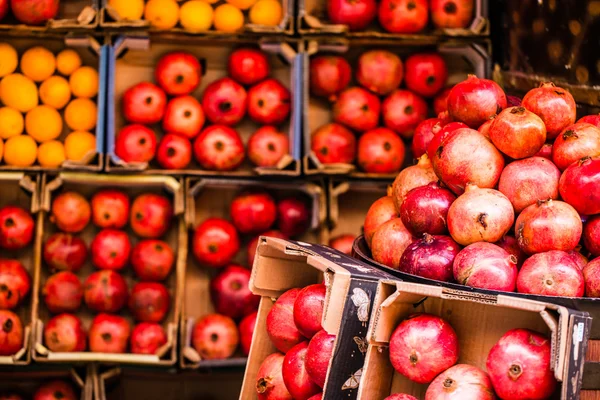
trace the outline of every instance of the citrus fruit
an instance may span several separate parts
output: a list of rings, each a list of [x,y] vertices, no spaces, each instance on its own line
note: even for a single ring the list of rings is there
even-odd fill
[[[0,110],[0,138],[7,139],[13,136],[19,135],[23,132],[24,126],[24,120],[22,114],[18,111],[13,108],[7,107],[2,107]]]
[[[21,112],[26,112],[32,109],[38,105],[38,93],[36,85],[32,80],[21,74],[15,73],[5,76],[0,83],[0,99],[5,106],[11,107]]]
[[[89,98],[93,97],[98,93],[99,79],[98,72],[93,68],[88,66],[84,66],[79,68],[71,74],[69,81],[73,95],[76,97]]]
[[[0,77],[13,73],[16,69],[18,65],[18,56],[17,52],[14,47],[7,43],[0,43]]]
[[[4,145],[2,140],[0,138],[0,162],[2,161],[3,151],[3,149]]]
[[[146,4],[144,15],[144,19],[150,22],[151,26],[157,29],[171,29],[177,25],[179,18],[179,6],[175,0],[149,0]]]
[[[57,110],[47,105],[39,105],[28,112],[25,117],[25,129],[27,133],[39,143],[40,143],[55,139],[62,133],[63,123],[61,116]]]
[[[207,2],[198,0],[193,0],[185,3],[181,6],[180,17],[180,22],[184,30],[193,33],[208,31],[212,26],[214,14],[212,7]]]
[[[61,109],[67,105],[71,97],[71,91],[68,80],[60,76],[52,76],[44,81],[39,88],[39,94],[41,102],[57,109]]]
[[[246,10],[256,3],[257,0],[226,0],[227,2],[228,3],[242,10]]]
[[[222,4],[215,9],[214,18],[214,26],[217,31],[234,33],[238,31],[243,28],[244,22],[244,17],[240,9],[230,4]]]
[[[81,66],[82,62],[81,58],[75,50],[71,49],[65,49],[58,54],[56,58],[56,67],[60,74],[67,76],[71,75],[71,74]]]
[[[4,160],[6,164],[11,166],[26,167],[33,165],[35,163],[37,156],[37,146],[35,141],[31,136],[25,135],[18,135],[8,139],[4,145]]]
[[[63,145],[60,141],[56,140],[52,140],[46,142],[39,145],[37,152],[37,158],[38,162],[42,167],[55,168],[59,167],[65,160],[65,150]]]
[[[66,137],[64,145],[65,149],[66,159],[74,161],[79,161],[89,152],[96,149],[96,136],[88,132],[80,131],[76,131],[71,133]]]
[[[281,3],[277,0],[259,0],[251,7],[249,15],[250,20],[253,24],[269,26],[276,26],[282,21],[282,8]]]
[[[96,104],[92,100],[85,98],[78,98],[71,101],[67,106],[64,112],[65,123],[74,131],[87,131],[91,130],[96,126],[97,112]]]
[[[45,80],[54,74],[56,67],[56,60],[52,52],[45,48],[40,46],[36,46],[25,51],[22,56],[20,65],[22,73],[34,81],[40,82]]]
[[[116,11],[121,19],[126,20],[138,20],[142,18],[144,11],[144,0],[109,0],[108,4]]]

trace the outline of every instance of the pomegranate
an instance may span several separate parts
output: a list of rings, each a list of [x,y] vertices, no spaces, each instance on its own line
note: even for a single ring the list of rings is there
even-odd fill
[[[437,118],[430,118],[426,119],[417,125],[414,131],[411,147],[412,152],[414,158],[418,158],[425,154],[429,145],[435,134],[439,132],[442,128],[441,124],[441,120]]]
[[[493,387],[489,377],[485,372],[478,368],[467,364],[459,364],[452,367],[438,375],[429,386],[425,394],[425,400],[494,400],[495,398]]]
[[[405,150],[405,146],[403,142],[392,130],[385,128],[378,128],[365,132],[360,138],[358,144],[358,153],[357,162],[361,169],[367,173],[384,174],[396,173],[400,170],[404,162]]]
[[[287,236],[280,232],[276,230],[271,230],[261,234],[261,235],[256,237],[248,243],[247,250],[247,264],[249,268],[253,266],[259,239],[260,236],[272,237],[282,239],[287,239]]]
[[[310,341],[305,358],[305,366],[306,370],[313,382],[317,384],[319,387],[324,388],[328,369],[334,350],[337,336],[328,334],[325,330],[321,330],[316,333]]]
[[[527,256],[521,249],[518,243],[518,240],[513,236],[505,235],[502,239],[495,243],[496,245],[500,247],[506,251],[510,254],[516,257],[517,261],[516,266],[517,264],[517,269],[520,269]]]
[[[404,251],[414,240],[411,234],[403,224],[401,218],[394,218],[382,224],[375,232],[371,241],[371,251],[374,260],[391,268],[395,269],[399,269],[401,257]]]
[[[305,366],[305,362],[308,346],[308,341],[303,341],[295,346],[286,353],[282,367],[282,375],[284,383],[286,387],[294,399],[305,400],[316,394],[321,392],[321,388],[312,381],[307,372]]]
[[[167,336],[163,328],[158,323],[142,322],[135,326],[132,332],[130,340],[130,348],[132,353],[137,354],[156,354],[159,349],[167,343]]]
[[[436,182],[438,179],[433,170],[430,160],[427,155],[423,155],[418,160],[417,164],[404,169],[398,174],[393,183],[392,188],[392,198],[397,210],[400,210],[401,205],[409,191],[420,186],[426,185],[432,182]]]
[[[585,157],[569,166],[563,173],[559,181],[559,192],[562,199],[575,208],[579,214],[587,215],[600,214],[600,157]]]
[[[447,104],[447,99],[452,88],[451,87],[447,87],[437,94],[434,99],[433,104],[434,113],[437,115],[443,112],[447,112],[448,109]]]
[[[258,192],[248,192],[242,193],[236,196],[231,203],[230,208],[230,213],[233,224],[240,233],[245,234],[254,234],[268,230],[274,223],[276,219],[276,213],[277,211],[275,201],[272,196],[265,192],[256,191]]]
[[[406,139],[412,138],[414,131],[419,124],[427,118],[427,103],[419,96],[408,90],[399,89],[394,91],[383,101],[382,106],[383,121],[385,126],[396,132],[402,137]]]
[[[378,10],[378,19],[383,29],[390,33],[403,34],[417,33],[421,31],[426,27],[428,20],[428,5],[427,0],[384,0],[380,2]]]
[[[524,209],[517,219],[515,226],[515,232],[520,246],[523,251],[528,254],[532,254],[539,253],[551,250],[561,250],[566,251],[573,250],[578,244],[581,238],[583,228],[581,220],[575,209],[565,202],[551,200],[540,200]]]
[[[556,86],[550,82],[544,82],[537,88],[532,89],[523,97],[521,105],[541,118],[545,125],[547,133],[547,138],[550,140],[555,138],[567,127],[575,123],[576,115],[576,104],[572,95],[566,90]]]
[[[522,100],[522,99],[516,96],[508,95],[507,96],[507,105],[508,107],[512,107],[521,106]]]
[[[283,157],[289,154],[289,140],[287,134],[281,132],[272,126],[263,126],[254,132],[250,137],[247,144],[248,159],[255,165],[259,167],[275,167]]]
[[[392,197],[388,196],[384,196],[374,202],[370,207],[366,215],[363,229],[365,238],[370,248],[373,236],[378,228],[385,223],[391,220],[399,217],[399,215],[394,204]]]
[[[417,240],[408,246],[403,253],[400,262],[399,269],[400,271],[430,279],[447,282],[453,281],[453,263],[456,256],[461,250],[460,246],[448,236],[433,236],[425,233],[422,239]]]
[[[308,400],[322,400],[323,398],[323,393],[319,393],[315,395],[310,397]]]
[[[406,84],[407,88],[418,95],[425,97],[433,97],[445,87],[448,77],[448,73],[446,63],[442,56],[437,53],[424,53],[420,54],[415,54],[408,57],[405,64],[406,68]]]
[[[567,252],[556,250],[535,254],[527,259],[524,263],[518,275],[517,282],[517,292],[524,293],[551,296],[580,297],[584,295],[585,285],[583,274],[572,257]]]
[[[84,299],[88,308],[97,312],[104,312],[113,313],[117,312],[127,303],[128,289],[125,279],[118,273],[112,270],[100,270],[89,275],[84,284]]]
[[[72,314],[63,313],[53,317],[44,325],[44,343],[49,350],[55,352],[78,352],[85,351],[86,347],[86,333],[79,318]]]
[[[150,125],[155,124],[161,121],[164,115],[167,102],[166,94],[161,88],[149,82],[141,82],[128,88],[124,93],[121,102],[122,113],[124,117],[129,123]]]
[[[334,122],[340,123],[356,131],[362,132],[376,128],[378,126],[381,107],[380,101],[377,96],[362,88],[358,87],[352,87],[342,91],[334,104],[332,109]]]
[[[228,73],[229,76],[241,84],[246,85],[252,85],[260,82],[268,77],[270,73],[270,66],[267,54],[258,49],[248,48],[240,48],[235,50],[229,55],[227,67]]]
[[[407,394],[393,394],[383,399],[386,400],[419,400],[415,397]]]
[[[588,264],[589,261],[588,258],[581,254],[577,249],[566,252],[572,257],[579,269],[583,271],[584,267]]]
[[[552,159],[555,165],[563,172],[568,166],[586,156],[596,156],[600,155],[600,129],[593,125],[586,123],[577,123],[566,128],[559,134],[554,142],[552,149]]]
[[[293,316],[294,322],[299,332],[308,339],[312,338],[316,333],[322,329],[321,323],[326,295],[326,288],[324,284],[314,284],[305,287],[299,292],[293,306]]]
[[[263,125],[278,125],[284,123],[290,114],[291,104],[291,95],[288,89],[275,79],[267,79],[250,88],[248,92],[248,114],[251,119],[256,122]]]
[[[496,117],[497,116],[494,116],[481,125],[477,130],[485,137],[491,140],[490,138],[489,131]]]
[[[375,19],[377,8],[375,0],[329,0],[327,10],[330,21],[335,24],[340,24],[347,25],[350,31],[355,31],[363,30]]]
[[[130,203],[128,196],[124,193],[120,191],[111,189],[104,189],[95,193],[91,200],[92,222],[100,228],[106,228],[121,229],[126,225],[129,219]]]
[[[114,229],[102,229],[94,238],[90,247],[92,259],[92,263],[99,269],[103,269],[120,270],[124,268],[128,262],[131,248],[129,238],[126,232]]]
[[[435,27],[443,29],[461,29],[468,28],[473,17],[474,1],[472,0],[432,0],[430,5],[431,9],[431,19]]]
[[[460,122],[451,122],[447,124],[443,125],[443,121],[442,123],[443,127],[438,131],[434,135],[427,147],[427,154],[430,160],[433,160],[437,151],[439,147],[446,138],[452,133],[457,130],[461,128],[468,128],[467,125]]]
[[[89,347],[91,352],[108,353],[125,353],[127,349],[128,340],[131,332],[131,328],[129,322],[121,316],[103,313],[99,313],[93,320],[89,330]]]
[[[311,150],[320,162],[324,164],[339,163],[345,163],[349,164],[353,163],[356,155],[356,150],[357,146],[354,134],[340,124],[334,123],[330,123],[320,127],[311,134]]]
[[[200,85],[202,73],[202,67],[198,59],[193,55],[189,53],[181,51],[177,51],[162,56],[155,67],[155,80],[158,84],[169,95],[174,96],[190,94]]]
[[[257,316],[257,312],[253,312],[242,319],[238,327],[239,334],[240,338],[240,346],[244,355],[248,356],[250,352],[250,348],[255,328]]]
[[[0,400],[23,400],[23,397],[15,393],[5,393],[7,392],[0,394]],[[4,17],[5,13],[9,10],[6,8],[3,12],[1,9],[1,1],[0,4],[0,20]],[[7,3],[8,5],[8,0],[4,0],[6,5]]]
[[[194,157],[202,168],[209,170],[224,171],[229,171],[234,170],[242,164],[245,156],[245,152],[243,143],[237,131],[230,127],[222,125],[213,125],[204,129],[201,133],[195,140],[193,146]]]
[[[192,344],[194,348],[203,359],[223,359],[231,357],[234,353],[239,343],[239,335],[234,321],[230,318],[226,316],[218,314],[208,314],[199,319],[194,326],[192,336]]]
[[[549,143],[545,143],[539,151],[533,156],[542,157],[551,160],[552,160],[552,151],[553,145]]]
[[[71,272],[67,271],[61,271],[49,277],[46,282],[42,290],[44,301],[49,311],[56,314],[60,313],[77,311],[80,306],[83,295],[83,288],[77,276]]]
[[[507,165],[502,172],[497,189],[504,194],[510,201],[513,206],[516,213],[519,213],[527,207],[535,203],[540,199],[558,199],[558,185],[561,173],[550,160],[540,157],[532,157],[526,159],[515,161]]]
[[[23,348],[23,327],[20,318],[14,312],[7,310],[0,310],[0,355],[5,356],[12,355]]]
[[[162,121],[162,125],[163,131],[178,135],[189,140],[193,139],[200,133],[202,128],[205,123],[205,114],[199,101],[193,96],[188,95],[186,96],[181,96],[171,99],[167,104],[164,117]]]
[[[278,353],[274,353],[265,358],[265,359],[260,366],[257,374],[256,389],[258,400],[293,400],[283,380],[282,371],[284,359],[284,355]]]
[[[293,347],[304,340],[302,335],[294,323],[294,305],[300,291],[297,287],[288,290],[281,295],[274,304],[269,313],[266,320],[266,330],[274,346],[280,351],[285,353]]]
[[[458,197],[450,207],[447,216],[447,223],[450,234],[455,241],[464,246],[477,242],[483,241],[493,243],[501,239],[512,227],[514,220],[514,212],[511,204],[507,197],[497,190],[480,188],[475,185],[468,184],[464,194]]]
[[[592,255],[596,256],[600,256],[600,216],[594,216],[587,221],[584,226],[583,231],[583,240],[585,247]]]
[[[311,212],[309,210],[305,201],[294,197],[290,197],[279,201],[277,205],[277,227],[283,234],[289,237],[299,236],[309,228]]]
[[[210,83],[204,91],[202,99],[202,108],[207,119],[214,124],[233,126],[240,122],[246,113],[248,105],[246,90],[242,86],[232,79],[228,77],[224,77]]]
[[[585,122],[593,125],[599,128],[600,128],[600,114],[597,114],[593,115],[588,115],[581,118],[575,123],[578,123]]]
[[[158,238],[166,234],[171,224],[173,217],[173,209],[169,198],[165,196],[151,193],[146,193],[138,196],[134,201],[131,208],[131,212],[130,225],[133,231],[139,236],[143,238]]]
[[[429,314],[413,314],[401,322],[395,329],[390,339],[389,345],[390,361],[395,370],[412,381],[423,384],[430,382],[438,375],[458,362],[459,350],[458,336],[450,324],[442,318]]]
[[[478,242],[470,245],[461,250],[454,260],[453,269],[454,278],[459,283],[467,286],[485,289],[511,292],[515,290],[518,270],[517,269],[517,258],[502,248],[494,244],[485,242]]]
[[[362,53],[357,62],[356,79],[359,84],[378,95],[387,95],[399,87],[403,77],[403,65],[401,59],[395,54],[385,50],[373,50]]]
[[[443,124],[448,124],[452,122],[453,122],[453,120],[450,115],[449,112],[450,111],[445,111],[438,114],[437,113],[437,118],[441,119]]]
[[[537,115],[521,106],[506,108],[495,117],[489,128],[488,134],[491,140],[498,149],[505,154],[514,159],[519,159],[533,156],[539,151],[545,142],[546,138],[546,129],[542,120]]]
[[[156,134],[152,129],[140,124],[132,124],[122,128],[117,135],[114,146],[114,154],[126,163],[149,163],[154,157],[156,152],[157,144]]]
[[[341,234],[330,239],[328,246],[337,250],[347,255],[351,255],[352,251],[353,243],[356,237],[355,235],[351,234]]]
[[[323,55],[311,58],[309,74],[310,74],[310,93],[313,95],[327,98],[331,101],[335,101],[337,94],[346,88],[350,82],[352,73],[350,65],[343,57],[331,55]],[[364,0],[371,1],[375,4],[373,0]]]
[[[60,194],[53,200],[52,204],[50,221],[56,224],[59,229],[65,232],[72,233],[77,233],[83,230],[89,222],[91,215],[91,207],[87,200],[81,195],[75,192],[68,191]]]
[[[585,282],[585,293],[587,297],[600,297],[600,258],[596,258],[587,264],[583,269],[583,274]]]
[[[457,84],[452,88],[447,101],[449,113],[453,120],[465,123],[471,128],[476,129],[493,116],[500,113],[507,105],[506,95],[498,84],[491,80],[485,79],[480,79],[473,75],[469,75],[467,79]]]
[[[159,240],[149,239],[138,241],[132,250],[130,261],[132,267],[137,277],[143,281],[164,281],[170,273],[175,262],[175,255],[168,243]]]
[[[194,255],[199,262],[204,265],[215,268],[226,266],[238,252],[240,246],[237,232],[234,226],[226,220],[218,218],[209,218],[196,227],[192,241],[192,250]]]
[[[159,143],[156,155],[156,159],[158,163],[163,169],[180,170],[187,168],[191,161],[192,157],[192,144],[188,139],[177,134],[169,133],[162,137]]]
[[[426,232],[432,235],[443,234],[447,232],[447,219],[448,211],[452,203],[456,200],[456,196],[450,191],[439,186],[439,184],[433,182],[426,185],[415,188],[408,192],[400,208],[400,217],[405,227],[415,236],[419,236]]]
[[[31,287],[31,279],[27,271],[21,263],[20,261],[16,260],[0,258],[0,309],[13,309],[20,305],[24,299],[29,294]]]
[[[35,224],[30,213],[24,209],[14,206],[5,206],[0,211],[0,248],[8,250],[18,250],[24,248],[31,242],[33,237]]]
[[[236,265],[229,265],[222,270],[218,275],[211,280],[210,287],[210,291],[212,302],[216,312],[237,320],[256,311],[260,301],[260,296],[253,294],[249,288],[249,284],[251,272],[246,268]]]
[[[157,323],[162,321],[170,310],[171,300],[169,292],[163,284],[154,282],[139,282],[134,285],[129,296],[128,307],[135,319],[142,322],[153,322]]]
[[[533,399],[545,399],[550,398],[556,387],[557,383],[551,368],[551,344],[549,339],[539,333],[525,329],[512,329],[503,335],[490,351],[487,358],[486,367],[495,391],[500,398],[520,400]]]
[[[72,385],[64,381],[55,380],[57,381],[51,381],[41,385],[36,392],[32,400],[76,400],[79,398],[76,394],[72,387]]]

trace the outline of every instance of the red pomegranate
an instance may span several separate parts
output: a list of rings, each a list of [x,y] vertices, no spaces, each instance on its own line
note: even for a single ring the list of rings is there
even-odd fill
[[[447,282],[453,281],[453,263],[456,256],[461,250],[460,246],[448,236],[435,236],[425,233],[422,239],[416,240],[405,249],[400,260],[399,270],[406,273],[430,279]]]
[[[323,55],[311,58],[309,71],[310,77],[310,93],[313,95],[327,98],[331,101],[335,101],[338,93],[345,89],[350,82],[352,73],[350,65],[343,57],[331,55]],[[374,2],[373,0],[364,0]]]
[[[328,7],[327,9],[329,18],[332,23],[347,25],[351,31],[355,31],[364,30],[374,19],[377,11],[376,0],[330,0],[327,3]]]
[[[248,158],[253,164],[259,167],[275,167],[283,157],[289,154],[289,140],[287,134],[280,131],[272,126],[263,126],[254,132],[249,139],[247,145]]]
[[[202,359],[223,359],[231,357],[234,353],[239,343],[239,335],[234,321],[230,318],[226,316],[218,314],[209,314],[200,318],[194,326],[192,336],[192,344],[194,348],[199,354]]]
[[[129,296],[128,307],[135,319],[142,322],[153,322],[157,323],[162,321],[169,311],[171,303],[171,298],[168,290],[163,284],[154,282],[139,282],[134,285]]]
[[[249,354],[256,323],[257,316],[257,312],[253,312],[242,319],[239,324],[238,328],[240,339],[240,346],[244,355],[248,356]]]
[[[576,104],[572,95],[566,90],[556,86],[550,82],[543,82],[540,86],[529,91],[522,99],[522,106],[539,116],[545,124],[548,139],[550,140],[555,138],[567,127],[575,123],[576,115]]]
[[[0,309],[13,309],[20,305],[24,299],[29,294],[31,287],[31,279],[27,271],[21,263],[21,262],[17,260],[0,258]]]
[[[437,115],[443,112],[447,112],[448,109],[447,104],[447,99],[452,88],[451,87],[447,87],[437,94],[434,99],[433,104],[434,113]]]
[[[359,57],[357,64],[356,79],[359,84],[378,95],[387,95],[399,87],[403,77],[403,65],[401,59],[395,54],[385,50],[372,50],[364,53]]]
[[[288,237],[279,231],[275,230],[272,230],[265,232],[251,240],[248,244],[247,249],[247,264],[250,268],[253,266],[259,239],[260,236],[272,237],[282,239],[287,239]]]
[[[480,79],[473,75],[471,75],[464,81],[459,83],[452,88],[447,101],[449,113],[453,120],[465,123],[471,128],[476,129],[493,116],[500,113],[507,105],[506,95],[498,84],[491,80],[485,79]]]
[[[23,24],[32,25],[41,25],[56,17],[59,11],[60,5],[59,0],[10,0],[10,8],[15,18]]]
[[[461,29],[468,28],[473,18],[474,0],[432,0],[430,4],[431,12],[431,19],[435,27],[443,29]]]
[[[357,147],[355,135],[342,125],[335,123],[330,123],[320,127],[311,134],[311,150],[320,162],[324,164],[339,163],[345,163],[349,164],[353,163],[356,156],[356,151]]]
[[[128,295],[128,288],[125,279],[118,273],[112,270],[100,270],[89,275],[84,284],[84,299],[88,308],[97,312],[101,312],[116,313],[126,304]]]
[[[401,136],[406,139],[412,138],[414,131],[419,124],[427,118],[427,103],[419,96],[408,90],[399,89],[392,92],[382,103],[382,112],[384,125],[396,132]]]
[[[566,128],[559,134],[554,142],[552,149],[552,159],[555,164],[562,172],[570,165],[584,157],[589,156],[591,157],[600,155],[600,129],[593,125],[586,123],[577,123]]]
[[[127,163],[146,163],[151,161],[155,156],[157,144],[156,134],[152,129],[140,124],[132,124],[122,128],[117,135],[114,147],[114,153],[123,161]]]
[[[99,269],[105,269],[120,270],[125,267],[129,260],[131,245],[127,233],[123,231],[114,229],[102,229],[94,238],[90,247],[92,259],[92,263]]]
[[[383,29],[390,33],[403,34],[417,33],[423,30],[427,24],[428,20],[428,4],[426,0],[384,0],[380,2],[378,10],[378,19]]]
[[[454,278],[459,283],[467,286],[485,289],[511,292],[515,290],[517,277],[517,258],[502,248],[494,244],[485,242],[478,242],[469,245],[459,252],[454,260],[453,269]]]
[[[196,227],[192,241],[192,251],[198,262],[204,265],[215,268],[226,266],[238,252],[240,246],[237,232],[234,226],[226,220],[218,218],[209,218]]]
[[[326,288],[324,284],[313,284],[305,287],[299,292],[293,307],[293,317],[295,325],[301,334],[310,340],[319,330],[323,329],[321,324],[326,294]]]
[[[228,77],[224,77],[210,83],[204,91],[202,99],[202,108],[207,119],[214,124],[233,126],[240,122],[246,113],[248,105],[246,90],[242,86],[232,79]]]
[[[497,148],[505,154],[514,159],[519,159],[533,156],[539,151],[545,142],[546,138],[546,129],[544,123],[537,115],[521,106],[506,108],[495,117],[489,128],[488,133],[491,140]]]
[[[406,150],[403,141],[392,130],[385,128],[377,128],[368,131],[361,135],[358,144],[358,150],[357,163],[364,172],[378,174],[389,174],[398,172],[401,168],[403,164]]]
[[[7,310],[0,310],[0,355],[5,356],[12,355],[23,348],[23,327],[20,318],[14,312]]]
[[[250,88],[248,92],[248,114],[251,119],[256,122],[263,125],[278,125],[284,123],[287,119],[290,113],[291,107],[291,96],[289,90],[276,79],[267,79]]]
[[[577,119],[577,123],[585,122],[593,125],[600,128],[600,114],[596,114],[592,115],[588,115],[583,117],[578,120]]]
[[[67,312],[74,312],[79,309],[83,295],[83,288],[77,276],[71,272],[67,271],[61,271],[49,277],[41,291],[46,305],[49,311],[56,314]]]
[[[552,160],[552,151],[553,145],[549,143],[545,143],[539,151],[533,156],[542,157],[551,160]]]
[[[438,183],[433,182],[426,185],[415,188],[408,192],[400,208],[400,217],[405,227],[415,236],[420,236],[425,233],[433,235],[439,235],[447,232],[447,219],[448,211],[452,203],[456,200],[456,196],[452,192],[447,189],[440,187]]]
[[[308,400],[322,400],[323,398],[323,393],[319,393],[315,395],[310,397]],[[409,398],[408,400],[410,400]]]
[[[85,351],[87,338],[86,333],[79,318],[72,314],[63,313],[53,317],[44,325],[44,342],[50,351],[57,352],[78,352]]]
[[[413,314],[401,322],[395,329],[390,339],[389,346],[390,361],[395,370],[412,381],[423,384],[431,382],[438,375],[458,362],[459,350],[458,336],[450,324],[442,318],[429,314]]]
[[[173,217],[173,210],[170,199],[166,196],[150,193],[146,193],[138,196],[134,201],[131,208],[131,212],[130,225],[133,231],[139,236],[143,238],[158,238],[164,236],[167,232],[171,224]]]
[[[328,246],[337,250],[347,255],[351,255],[352,251],[353,243],[356,237],[355,235],[351,234],[341,234],[330,239]]]
[[[273,353],[264,359],[257,372],[256,389],[257,396],[259,400],[293,400],[283,380],[282,372],[284,357],[284,355],[277,353]]]
[[[79,398],[76,394],[72,387],[72,385],[64,381],[55,380],[43,384],[39,387],[34,396],[32,400],[76,400]]]
[[[56,224],[59,229],[65,232],[72,233],[77,233],[83,230],[89,222],[91,215],[91,207],[87,200],[81,195],[75,192],[68,191],[60,194],[53,200],[52,204],[50,221]]]
[[[260,82],[268,77],[270,73],[270,66],[267,54],[258,49],[248,48],[240,48],[235,50],[229,55],[227,67],[228,73],[229,76],[241,84],[246,85],[252,85]]]
[[[587,264],[583,269],[583,274],[585,282],[585,293],[587,297],[600,297],[600,258],[596,258]]]
[[[130,348],[132,353],[137,354],[156,354],[159,349],[167,343],[167,336],[163,328],[157,323],[142,322],[135,326],[132,332],[130,340]]]
[[[494,116],[481,125],[477,130],[485,137],[491,140],[490,138],[489,131],[493,123],[496,116]]]
[[[385,223],[400,216],[394,204],[393,198],[390,196],[384,196],[377,200],[372,204],[367,212],[364,223],[363,232],[368,245],[371,246],[373,236],[378,228]]]
[[[131,329],[129,322],[121,316],[103,313],[99,313],[93,320],[89,330],[89,348],[91,352],[108,353],[125,353],[126,351]]]
[[[244,160],[245,154],[244,146],[240,136],[237,131],[230,127],[222,125],[213,125],[204,129],[201,133],[195,140],[193,144],[193,149],[194,157],[201,167],[208,170],[225,171],[229,171],[234,170],[240,166]]]
[[[270,339],[274,346],[280,351],[285,353],[293,347],[304,340],[304,338],[294,323],[294,305],[300,291],[298,288],[287,290],[287,291],[280,296],[274,304],[269,313],[266,320],[266,329]]]
[[[277,205],[277,228],[285,235],[289,237],[294,237],[302,234],[310,227],[310,222],[311,212],[304,199],[291,197],[280,200]]]
[[[249,284],[251,272],[247,269],[238,265],[229,265],[219,272],[219,274],[211,280],[210,287],[211,300],[216,312],[237,320],[256,311],[260,301],[260,296],[254,294],[250,291]]]
[[[81,269],[87,258],[87,248],[85,242],[81,239],[70,234],[58,232],[48,238],[44,244],[43,251],[43,258],[48,267],[52,271],[60,271],[65,270],[75,272]]]
[[[584,267],[588,264],[589,261],[587,257],[586,257],[582,254],[577,249],[566,252],[573,258],[579,269],[583,271]]]
[[[592,255],[596,256],[600,256],[600,216],[594,216],[587,221],[584,226],[583,233],[583,240],[585,247]]]
[[[304,341],[291,348],[285,355],[282,367],[282,375],[284,383],[286,387],[294,399],[305,400],[316,394],[321,392],[321,388],[312,381],[307,372],[305,366],[308,342]]]
[[[328,334],[324,329],[315,334],[309,343],[305,359],[305,368],[313,382],[317,384],[319,387],[324,388],[327,374],[335,346],[336,336]]]
[[[579,214],[586,215],[600,214],[600,157],[585,157],[569,166],[563,173],[559,181],[559,192],[562,199],[575,208]]]
[[[404,251],[414,240],[411,234],[403,224],[401,218],[394,218],[380,226],[375,232],[371,241],[371,251],[374,260],[391,268],[395,269],[399,269],[400,261],[402,255]]]
[[[245,192],[236,196],[231,203],[230,208],[230,213],[233,224],[240,233],[245,234],[254,234],[268,230],[274,223],[276,219],[276,206],[275,201],[271,195],[265,192],[257,191],[255,192]]]
[[[517,269],[520,269],[527,256],[521,249],[518,243],[518,240],[513,236],[505,235],[502,239],[495,243],[496,245],[500,247],[506,251],[510,254],[516,257],[517,261]]]
[[[419,400],[415,397],[407,394],[393,394],[383,399],[386,400]]]
[[[423,155],[419,159],[417,164],[404,169],[398,174],[393,183],[392,188],[392,198],[397,210],[400,210],[401,205],[409,191],[420,186],[426,185],[432,182],[437,182],[438,178],[433,170],[431,162],[427,155]]]
[[[546,399],[551,397],[557,385],[551,366],[551,344],[549,339],[539,333],[525,329],[512,329],[503,335],[497,343],[493,346],[488,355],[486,366],[495,391],[500,398],[520,400],[533,399]]]
[[[162,56],[155,67],[155,80],[165,91],[169,95],[174,96],[191,94],[200,84],[202,73],[202,67],[198,59],[192,54],[181,51],[177,51]]]
[[[128,88],[124,93],[121,102],[122,113],[124,117],[129,123],[150,125],[155,124],[161,121],[165,113],[165,109],[167,102],[166,94],[161,88],[150,82],[141,82]]]
[[[452,367],[438,375],[429,386],[425,394],[425,400],[494,400],[495,398],[493,387],[489,377],[485,372],[478,368],[467,364],[459,364]]]
[[[437,118],[430,118],[423,121],[417,125],[414,131],[411,147],[412,153],[414,158],[418,158],[427,152],[427,148],[434,137],[442,128],[441,120]]]
[[[128,196],[124,193],[118,190],[108,189],[104,189],[95,193],[91,199],[92,221],[95,225],[101,228],[110,228],[119,229],[124,227],[127,223],[129,219],[130,202]]]
[[[379,118],[381,107],[379,98],[365,89],[358,87],[351,87],[341,92],[333,106],[332,112],[334,122],[340,123],[351,129],[362,132],[376,128],[379,122]]]
[[[518,274],[517,283],[517,292],[524,293],[551,296],[580,297],[584,295],[585,287],[584,277],[582,272],[577,265],[574,259],[567,252],[556,250],[535,254],[526,260]]]
[[[18,250],[27,246],[32,240],[34,232],[35,223],[30,213],[24,209],[14,206],[6,206],[0,209],[0,248],[8,250]]]
[[[457,130],[461,128],[468,128],[467,125],[460,122],[451,122],[444,125],[442,120],[442,126],[439,131],[435,132],[427,147],[427,154],[430,160],[433,160],[437,151],[439,147],[446,138],[452,133]]]
[[[446,63],[443,57],[437,53],[424,53],[420,54],[415,54],[408,57],[405,64],[406,78],[406,84],[407,88],[418,95],[425,97],[433,97],[445,87],[448,77],[448,73]]]
[[[165,115],[162,121],[162,125],[163,131],[178,135],[189,140],[194,139],[200,132],[205,122],[205,114],[199,101],[193,96],[188,95],[176,97],[170,100],[166,106]]]
[[[192,144],[188,139],[177,134],[169,133],[162,137],[157,148],[156,159],[158,163],[163,169],[180,170],[187,168],[191,161],[192,157]]]
[[[164,281],[170,273],[175,262],[175,255],[168,243],[159,240],[151,239],[146,239],[138,242],[132,250],[130,260],[131,265],[138,278],[144,281]]]

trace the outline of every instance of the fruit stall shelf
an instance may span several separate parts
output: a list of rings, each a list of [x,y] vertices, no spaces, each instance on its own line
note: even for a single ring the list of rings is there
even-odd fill
[[[55,18],[50,19],[44,23],[42,18],[41,22],[36,21],[36,16],[29,14],[27,7],[32,7],[23,1],[25,5],[21,6],[23,14],[19,21],[13,14],[11,9],[6,16],[0,22],[0,30],[18,34],[38,32],[52,32],[57,31],[64,32],[89,31],[95,30],[98,25],[98,20],[99,0],[69,0],[52,2],[56,4],[58,10]],[[52,7],[49,1],[47,7]]]
[[[13,369],[9,371],[0,371],[0,392],[12,399],[29,399],[54,395],[58,398],[89,400],[93,400],[93,369],[91,365],[85,368],[47,367],[42,370],[32,365],[27,370],[19,369]],[[76,397],[67,392],[61,393],[62,390],[70,390]],[[38,390],[43,390],[43,394],[37,394]],[[11,397],[10,394],[21,397]]]

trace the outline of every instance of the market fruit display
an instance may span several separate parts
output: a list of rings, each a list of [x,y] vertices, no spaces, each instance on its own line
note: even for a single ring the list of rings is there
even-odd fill
[[[13,15],[18,22],[29,25],[42,25],[52,19],[56,18],[59,11],[60,0],[3,0],[0,4],[0,22],[4,19],[6,15]]]
[[[34,394],[32,398],[35,400],[48,400],[55,399],[72,400],[76,400],[80,398],[73,384],[68,382],[64,380],[53,380],[42,384],[39,387]]]

